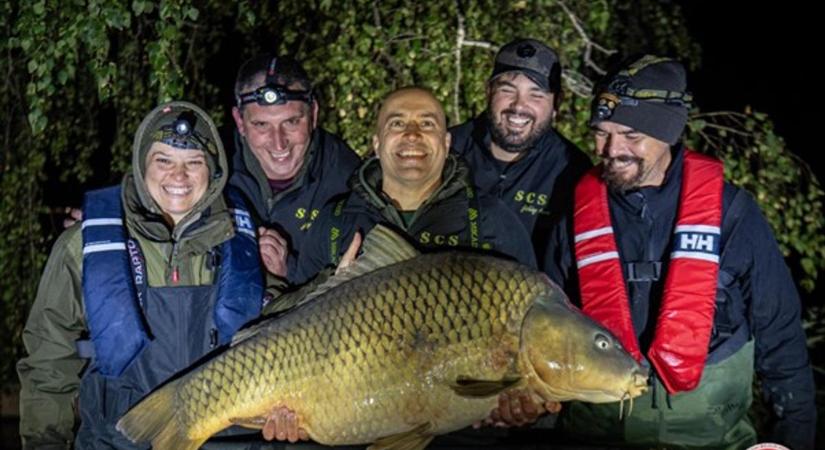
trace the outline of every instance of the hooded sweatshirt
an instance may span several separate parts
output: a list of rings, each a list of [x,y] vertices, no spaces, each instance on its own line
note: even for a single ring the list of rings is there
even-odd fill
[[[217,130],[208,115],[196,106],[183,102],[172,102],[160,106],[147,115],[136,134],[133,147],[133,162],[131,171],[124,176],[121,185],[124,225],[128,236],[138,242],[145,259],[147,281],[150,288],[173,286],[192,287],[213,285],[215,277],[212,249],[234,236],[232,218],[221,193],[228,178],[227,160]],[[62,233],[54,245],[41,278],[36,297],[23,333],[23,340],[27,355],[16,364],[21,384],[20,405],[20,431],[24,448],[70,448],[74,439],[78,390],[88,362],[78,354],[75,342],[88,336],[83,300],[82,269],[83,260],[81,226],[79,222]],[[202,197],[176,225],[170,225],[149,192],[144,181],[146,155],[153,140],[153,133],[169,122],[169,116],[189,112],[195,116],[195,129],[210,142],[207,158],[209,173],[208,187]]]

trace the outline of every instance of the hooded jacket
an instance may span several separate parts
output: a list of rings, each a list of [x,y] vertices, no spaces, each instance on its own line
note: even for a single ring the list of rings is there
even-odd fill
[[[172,287],[192,291],[201,287],[210,288],[216,281],[216,263],[213,249],[235,236],[231,215],[221,194],[228,178],[227,160],[216,128],[206,113],[193,105],[183,102],[172,102],[156,108],[144,119],[134,139],[132,170],[124,176],[121,186],[123,223],[127,236],[138,243],[145,261],[145,274],[149,289]],[[17,367],[21,384],[20,407],[20,432],[25,448],[69,448],[74,440],[78,392],[82,377],[89,375],[88,362],[79,355],[76,342],[89,336],[83,296],[83,262],[81,224],[77,223],[62,233],[53,248],[40,281],[38,291],[23,333],[23,341],[28,356],[19,361]],[[209,184],[202,197],[174,227],[167,222],[160,207],[151,196],[144,181],[146,155],[165,114],[187,112],[196,116],[196,130],[211,142],[211,149],[207,153]],[[214,301],[215,295],[205,298],[195,297],[195,304]],[[153,324],[150,316],[146,316],[150,332]]]
[[[293,283],[301,284],[326,266],[336,264],[356,232],[366,233],[379,223],[390,226],[406,236],[419,248],[428,249],[454,247],[491,251],[510,257],[535,268],[535,261],[529,237],[516,216],[498,199],[479,193],[473,184],[465,164],[450,154],[443,170],[441,184],[407,221],[381,189],[382,172],[378,158],[368,159],[356,172],[350,181],[352,192],[334,199],[323,209],[302,251]]]

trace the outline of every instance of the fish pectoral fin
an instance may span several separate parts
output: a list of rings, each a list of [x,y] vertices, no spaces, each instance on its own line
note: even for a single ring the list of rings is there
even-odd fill
[[[267,418],[264,416],[256,416],[252,417],[242,417],[230,418],[230,422],[234,425],[242,426],[242,427],[254,429],[262,429],[266,422]]]
[[[481,398],[493,396],[498,394],[509,388],[513,387],[523,379],[518,375],[505,375],[501,380],[484,380],[474,379],[467,377],[459,377],[454,384],[450,386],[456,394],[465,397]]]
[[[386,450],[390,449],[397,450],[421,450],[425,448],[434,436],[429,433],[431,429],[431,424],[424,423],[409,431],[381,438],[368,447],[367,450]]]

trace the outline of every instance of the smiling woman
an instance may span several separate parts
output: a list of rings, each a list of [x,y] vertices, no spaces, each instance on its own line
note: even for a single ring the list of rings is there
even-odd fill
[[[151,147],[146,157],[146,168],[144,179],[150,195],[173,224],[177,224],[195,205],[203,196],[209,183],[205,152],[198,149],[182,149],[160,142],[154,142]]]
[[[238,204],[229,210],[222,193],[228,174],[228,166],[216,128],[207,114],[192,103],[173,102],[157,107],[146,116],[136,134],[133,149],[133,166],[120,185],[92,191],[85,194],[82,225],[76,224],[62,234],[52,250],[23,337],[28,355],[17,364],[21,382],[20,427],[24,448],[63,446],[72,441],[75,448],[137,448],[114,429],[114,422],[140,398],[169,377],[224,342],[247,321],[257,316],[262,305],[263,284],[254,229],[239,219],[234,230],[232,213],[241,219],[249,216]]]

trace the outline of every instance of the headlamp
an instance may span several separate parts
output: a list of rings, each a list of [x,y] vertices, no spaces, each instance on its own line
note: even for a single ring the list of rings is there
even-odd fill
[[[637,106],[640,101],[665,103],[665,104],[683,107],[689,110],[692,105],[692,96],[689,92],[649,89],[636,89],[632,87],[631,79],[634,75],[647,66],[669,60],[667,58],[645,57],[635,63],[631,67],[616,74],[604,90],[599,94],[595,103],[593,112],[598,120],[606,120],[610,118],[618,105],[631,106]]]
[[[182,113],[175,121],[168,125],[161,127],[156,133],[153,140],[181,149],[200,149],[214,154],[215,150],[209,145],[209,141],[196,131],[194,126],[196,119],[192,114],[186,113]]]
[[[277,105],[285,104],[288,101],[302,101],[309,104],[312,102],[312,95],[311,90],[291,90],[282,85],[272,84],[268,84],[253,91],[240,94],[237,99],[237,103],[239,107],[254,102],[262,106]]]

